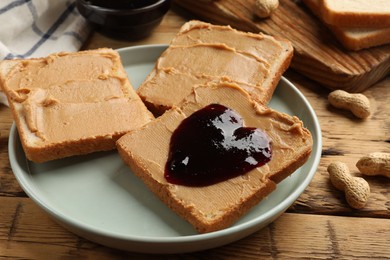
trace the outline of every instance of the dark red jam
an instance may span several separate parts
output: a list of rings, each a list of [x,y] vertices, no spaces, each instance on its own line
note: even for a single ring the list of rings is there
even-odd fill
[[[158,0],[90,0],[86,1],[86,2],[92,5],[93,5],[106,8],[119,9],[136,9],[144,7],[149,6],[158,2]]]
[[[233,110],[224,106],[217,104],[211,104],[197,111],[183,121],[173,133],[170,142],[170,148],[167,162],[165,166],[165,177],[170,183],[188,186],[204,186],[214,184],[237,176],[242,175],[255,168],[263,165],[271,160],[271,152],[270,141],[264,132],[256,128],[250,127],[243,127],[243,121],[239,114]]]

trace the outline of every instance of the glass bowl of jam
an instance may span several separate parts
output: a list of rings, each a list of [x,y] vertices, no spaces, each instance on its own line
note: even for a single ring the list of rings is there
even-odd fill
[[[134,40],[146,37],[152,32],[155,27],[159,25],[164,16],[170,8],[171,0],[87,0],[76,0],[76,5],[81,15],[85,17],[89,22],[95,26],[96,30],[108,36],[121,39]]]

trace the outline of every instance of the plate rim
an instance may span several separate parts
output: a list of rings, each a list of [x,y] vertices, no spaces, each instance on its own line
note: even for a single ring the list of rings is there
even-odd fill
[[[77,234],[81,234],[73,229],[78,229],[100,236],[116,239],[130,243],[155,244],[161,245],[172,244],[184,244],[202,241],[211,241],[225,236],[229,236],[243,230],[249,231],[243,237],[257,230],[256,226],[265,220],[270,220],[265,226],[272,222],[284,212],[301,195],[312,180],[317,170],[320,161],[322,145],[322,135],[319,122],[314,110],[302,92],[287,79],[282,77],[279,84],[287,84],[290,89],[295,92],[304,103],[311,120],[313,121],[313,128],[311,131],[313,138],[313,147],[311,156],[314,156],[313,163],[306,177],[296,187],[291,194],[270,210],[255,218],[239,224],[229,227],[225,229],[209,233],[178,236],[171,237],[167,236],[152,237],[118,233],[106,230],[83,223],[76,219],[64,218],[63,214],[57,212],[57,210],[50,207],[42,200],[36,197],[37,194],[29,186],[20,166],[17,162],[15,151],[18,140],[18,135],[15,122],[13,124],[10,131],[8,147],[9,153],[9,157],[12,170],[19,184],[29,197],[48,214],[52,216],[55,220],[63,222],[66,228]],[[167,48],[168,44],[152,44],[148,45],[140,45],[116,49],[121,55],[125,55],[127,52],[140,49],[160,49]],[[90,237],[87,239],[103,244]],[[207,249],[213,247],[203,247],[202,250]],[[187,250],[181,251],[177,252],[190,252]],[[29,163],[25,157],[27,165]],[[83,237],[89,236],[84,234]],[[318,144],[315,147],[314,143]]]

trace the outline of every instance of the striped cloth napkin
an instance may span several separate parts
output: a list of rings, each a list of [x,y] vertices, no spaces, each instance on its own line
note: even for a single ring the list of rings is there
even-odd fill
[[[18,58],[29,58],[46,56],[51,53],[63,51],[75,51],[79,50],[91,31],[86,20],[80,15],[76,7],[74,0],[0,0],[0,22],[1,26],[0,33],[0,60]],[[8,105],[4,94],[0,92],[0,103]]]

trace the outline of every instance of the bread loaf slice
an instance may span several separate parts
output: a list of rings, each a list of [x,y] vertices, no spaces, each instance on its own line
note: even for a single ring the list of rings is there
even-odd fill
[[[130,84],[117,51],[105,48],[94,50],[70,53],[56,53],[43,58],[20,60],[5,60],[0,63],[0,84],[7,96],[26,156],[30,160],[36,162],[43,162],[70,156],[85,154],[93,152],[115,149],[115,143],[118,138],[129,131],[142,126],[154,118],[144,105]]]
[[[390,43],[390,27],[384,28],[366,28],[362,27],[358,28],[352,27],[342,27],[329,24],[325,23],[324,13],[323,12],[322,5],[319,0],[304,0],[304,2],[319,19],[323,21],[328,28],[332,31],[335,36],[339,41],[346,49],[355,51],[363,49]]]
[[[198,21],[191,21],[184,24],[167,49],[158,60],[154,68],[140,87],[137,92],[151,111],[157,114],[161,114],[166,110],[179,103],[192,92],[193,84],[203,84],[208,82],[222,79],[236,83],[245,90],[255,99],[264,104],[268,103],[282,74],[289,66],[293,53],[293,49],[290,42],[262,34],[245,33],[234,29],[228,26],[220,26]]]
[[[178,105],[167,111],[161,116],[141,128],[130,132],[119,139],[117,145],[120,156],[136,176],[143,180],[147,187],[159,197],[167,206],[194,226],[197,231],[201,233],[216,231],[230,226],[275,189],[276,185],[306,162],[310,155],[312,148],[312,138],[310,132],[304,127],[302,122],[296,117],[277,112],[256,102],[243,90],[238,85],[227,82],[214,82],[193,88],[192,93]],[[246,127],[256,127],[263,131],[271,139],[272,158],[268,163],[237,177],[211,185],[198,187],[169,183],[164,175],[165,167],[168,158],[171,136],[180,123],[195,112],[210,104],[220,104],[236,111],[242,118]],[[194,139],[203,137],[194,135]]]
[[[323,18],[326,23],[340,27],[353,27],[357,28],[361,27],[370,28],[386,28],[390,26],[390,5],[388,0],[323,0],[322,15]]]
[[[379,46],[390,43],[390,27],[388,28],[373,29],[369,28],[340,28],[332,26],[331,29],[336,37],[346,49],[356,51],[372,47]]]

